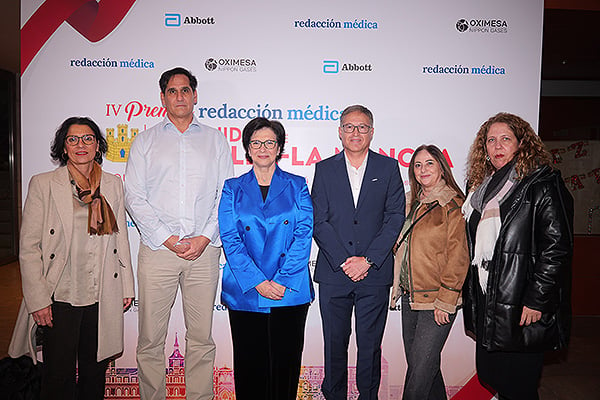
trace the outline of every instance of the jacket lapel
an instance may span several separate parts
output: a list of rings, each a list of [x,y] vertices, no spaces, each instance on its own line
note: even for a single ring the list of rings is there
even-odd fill
[[[355,210],[354,202],[350,183],[347,169],[345,156],[343,151],[336,156],[335,162],[336,161],[334,169],[335,177],[335,182],[339,182],[339,190],[338,195],[340,199],[344,202],[349,202],[345,205],[349,207],[353,210]]]
[[[52,178],[50,184],[52,200],[54,201],[61,223],[67,245],[67,251],[69,251],[69,245],[71,242],[72,234],[73,212],[73,194],[68,172],[66,166],[57,169]]]
[[[376,183],[378,179],[376,175],[377,173],[377,168],[374,164],[376,163],[376,157],[370,157],[371,150],[368,151],[367,158],[367,163],[365,172],[361,186],[359,197],[357,204],[356,210],[358,211],[362,205],[366,200],[370,186],[375,183]]]
[[[247,203],[249,204],[256,205],[257,209],[262,209],[263,205],[262,195],[256,178],[253,170],[251,170],[241,176],[240,175],[241,182],[240,186],[245,195],[248,199]]]
[[[271,182],[268,194],[265,202],[264,203],[264,209],[268,208],[272,203],[276,201],[277,197],[281,195],[288,187],[290,183],[288,180],[283,178],[282,172],[278,166],[276,166]]]

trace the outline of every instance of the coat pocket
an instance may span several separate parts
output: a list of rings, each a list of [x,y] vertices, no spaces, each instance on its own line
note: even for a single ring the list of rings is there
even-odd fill
[[[522,340],[526,351],[541,351],[555,349],[559,346],[560,340],[559,333],[559,329],[557,321],[556,314],[552,313],[553,314],[543,314],[540,320],[528,326],[522,327]]]

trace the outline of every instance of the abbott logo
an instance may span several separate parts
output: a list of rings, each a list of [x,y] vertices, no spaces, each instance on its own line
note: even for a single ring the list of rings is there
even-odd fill
[[[165,13],[165,26],[170,27],[177,27],[181,26],[181,14],[175,13]]]
[[[339,62],[334,60],[324,60],[323,63],[323,73],[330,74],[338,73],[339,71]]]

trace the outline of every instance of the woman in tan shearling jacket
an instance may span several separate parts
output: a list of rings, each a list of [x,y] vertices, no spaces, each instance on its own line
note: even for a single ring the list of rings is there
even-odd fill
[[[465,223],[461,212],[464,196],[454,179],[449,166],[442,152],[435,145],[423,145],[415,150],[409,166],[409,180],[411,188],[407,204],[407,217],[395,249],[394,284],[392,290],[392,307],[401,299],[403,338],[408,367],[404,385],[403,400],[419,399],[447,399],[444,381],[440,370],[441,352],[455,318],[460,299],[461,288],[467,272],[469,261],[466,239]]]
[[[28,354],[36,361],[36,329],[41,330],[43,361],[41,399],[73,399],[76,392],[78,399],[103,399],[105,372],[109,359],[123,351],[123,311],[129,307],[134,296],[134,288],[128,240],[122,183],[116,176],[103,172],[100,165],[107,146],[98,126],[89,118],[73,117],[65,120],[56,133],[52,147],[52,155],[62,166],[53,171],[36,175],[31,179],[23,213],[20,240],[20,263],[23,291],[23,299],[9,349],[12,358]]]

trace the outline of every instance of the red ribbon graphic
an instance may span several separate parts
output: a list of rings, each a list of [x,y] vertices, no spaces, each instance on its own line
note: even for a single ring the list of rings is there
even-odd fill
[[[94,0],[46,0],[29,19],[21,29],[21,75],[25,71],[35,56],[63,22],[67,22],[83,36],[91,42],[100,41],[115,29],[132,7],[136,0],[102,0],[98,2]]]

